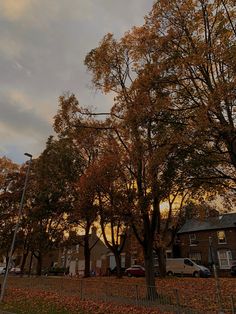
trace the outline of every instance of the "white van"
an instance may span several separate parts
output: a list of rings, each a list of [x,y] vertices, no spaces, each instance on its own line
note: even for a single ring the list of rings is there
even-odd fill
[[[185,275],[196,277],[209,277],[211,274],[210,270],[204,266],[200,265],[199,265],[190,259],[188,258],[168,258],[170,259],[166,259],[166,274],[170,276],[173,275]]]

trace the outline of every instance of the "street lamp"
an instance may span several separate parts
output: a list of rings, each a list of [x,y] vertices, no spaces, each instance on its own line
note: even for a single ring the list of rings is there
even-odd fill
[[[221,296],[220,289],[219,278],[217,272],[217,270],[213,256],[212,247],[212,238],[213,237],[209,236],[209,242],[210,256],[213,269],[214,275],[216,286],[216,291],[218,302],[219,308],[220,306],[220,313],[224,313],[221,311],[222,309]]]
[[[2,302],[4,296],[7,279],[10,268],[10,267],[12,260],[13,251],[14,249],[17,232],[19,228],[21,219],[23,206],[24,198],[28,180],[30,168],[32,160],[32,155],[28,153],[24,153],[24,155],[30,158],[27,170],[25,179],[24,186],[21,198],[20,205],[18,213],[18,220],[16,224],[14,232],[10,250],[8,261],[4,278],[2,286],[0,298],[0,302]]]

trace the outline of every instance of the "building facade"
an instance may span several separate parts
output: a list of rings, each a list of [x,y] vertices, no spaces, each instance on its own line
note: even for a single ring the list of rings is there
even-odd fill
[[[177,236],[177,240],[181,257],[188,257],[203,265],[209,266],[214,263],[222,272],[229,270],[232,260],[236,260],[236,213],[229,213],[221,215],[217,217],[211,217],[204,220],[200,220],[194,219],[188,220],[178,232]]]

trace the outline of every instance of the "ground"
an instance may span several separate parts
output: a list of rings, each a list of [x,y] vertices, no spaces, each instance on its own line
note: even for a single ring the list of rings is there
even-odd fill
[[[147,297],[144,278],[129,278],[117,279],[113,277],[101,277],[84,279],[74,278],[56,278],[52,277],[32,278],[14,276],[8,278],[7,288],[3,303],[0,306],[1,309],[7,310],[16,313],[32,313],[91,314],[103,314],[107,313],[114,314],[137,313],[141,314],[168,313],[175,313],[179,310],[182,313],[187,313],[187,309],[191,309],[192,313],[198,313],[203,310],[206,313],[214,313],[218,310],[224,310],[224,313],[232,313],[232,308],[236,306],[236,298],[234,301],[234,297],[236,290],[236,278],[220,278],[218,283],[220,288],[217,292],[217,283],[214,278],[177,278],[157,279],[156,283],[159,299],[157,300],[148,300]]]

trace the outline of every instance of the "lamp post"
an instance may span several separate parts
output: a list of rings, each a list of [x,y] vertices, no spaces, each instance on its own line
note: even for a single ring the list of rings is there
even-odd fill
[[[7,280],[12,260],[13,251],[14,249],[17,232],[19,228],[21,219],[23,206],[24,198],[28,180],[30,168],[32,160],[32,155],[28,153],[23,154],[28,157],[29,157],[29,162],[26,174],[23,190],[20,203],[18,214],[18,220],[16,224],[14,232],[10,250],[8,261],[4,278],[2,286],[0,298],[0,302],[2,302],[3,301],[6,285]]]
[[[213,269],[214,275],[216,286],[216,293],[218,301],[219,309],[219,313],[223,313],[222,310],[221,294],[220,289],[219,278],[217,272],[217,270],[213,256],[212,247],[212,238],[213,237],[209,236],[209,242],[210,256]]]

